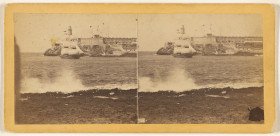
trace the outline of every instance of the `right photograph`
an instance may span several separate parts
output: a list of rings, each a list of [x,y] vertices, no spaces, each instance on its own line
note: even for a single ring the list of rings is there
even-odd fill
[[[138,57],[138,123],[149,124],[257,124],[264,124],[264,107],[263,90],[264,86],[263,73],[263,42],[262,17],[257,14],[139,14],[138,19],[137,40],[139,48]]]

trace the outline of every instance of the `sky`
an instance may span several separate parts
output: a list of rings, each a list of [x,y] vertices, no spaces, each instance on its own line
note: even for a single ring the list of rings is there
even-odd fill
[[[138,14],[140,15],[132,14],[31,14],[22,13],[18,14],[15,14],[14,20],[15,26],[15,36],[21,52],[43,52],[51,46],[50,39],[62,39],[65,37],[64,32],[68,26],[72,26],[74,37],[91,37],[93,33],[98,33],[107,37],[132,37],[137,38],[140,51],[154,51],[163,46],[165,42],[174,40],[177,36],[177,29],[179,29],[183,24],[186,30],[186,35],[191,36],[203,36],[210,32],[214,35],[231,36],[262,36],[262,20],[261,16],[254,14],[209,14]]]
[[[148,14],[139,15],[138,29],[138,38],[139,50],[148,51],[155,51],[162,46],[164,46],[165,41],[171,41],[178,37],[177,31],[183,24],[185,28],[185,32],[187,36],[195,37],[204,36],[208,33],[212,33],[213,35],[232,36],[262,36],[262,20],[261,16],[257,15],[247,15],[243,14],[227,15],[217,14],[219,15],[209,14]]]
[[[72,26],[72,32],[74,37],[92,37],[93,33],[99,33],[104,36],[119,37],[137,37],[137,20],[136,22],[137,15],[127,14],[25,14],[21,13],[19,14],[15,14],[14,20],[16,41],[19,46],[20,52],[43,52],[51,47],[51,39],[61,39],[65,38],[64,31],[67,30],[68,26]]]

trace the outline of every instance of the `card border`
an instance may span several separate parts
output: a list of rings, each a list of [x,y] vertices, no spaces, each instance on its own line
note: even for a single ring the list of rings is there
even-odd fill
[[[51,4],[9,4],[5,6],[4,39],[4,119],[4,123],[6,131],[19,132],[156,132],[199,132],[204,133],[208,132],[231,133],[264,133],[271,132],[275,121],[275,49],[275,9],[273,5],[267,4],[73,4],[75,3],[63,4],[53,3]],[[264,46],[263,50],[264,86],[264,107],[265,117],[264,124],[32,124],[20,125],[15,123],[15,108],[14,79],[15,75],[14,70],[14,22],[13,17],[14,13],[49,13],[82,14],[258,14],[262,16],[263,40]]]

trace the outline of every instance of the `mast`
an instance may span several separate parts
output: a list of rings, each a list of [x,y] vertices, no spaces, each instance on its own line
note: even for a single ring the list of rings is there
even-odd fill
[[[94,29],[92,25],[90,25],[90,28],[92,37],[94,37]]]
[[[210,32],[212,35],[212,23],[210,23]]]
[[[99,25],[98,24],[96,31],[98,36],[99,34],[100,36],[99,31]]]

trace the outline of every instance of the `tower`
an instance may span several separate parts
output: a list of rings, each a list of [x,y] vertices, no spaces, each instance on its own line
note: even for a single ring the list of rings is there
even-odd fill
[[[69,25],[67,31],[66,35],[70,36],[71,34],[72,36],[72,27],[70,26]]]
[[[185,34],[185,28],[183,24],[181,28],[177,30],[178,34],[182,34],[181,35]]]

